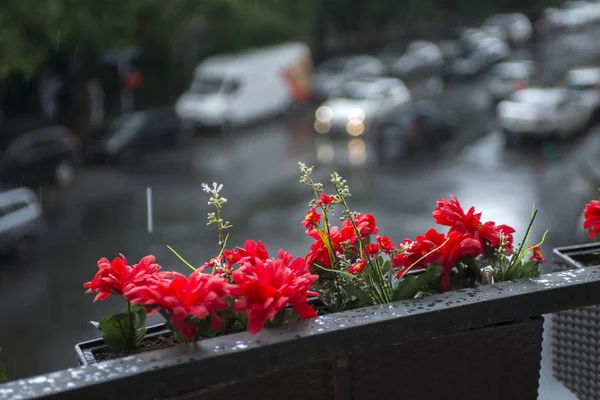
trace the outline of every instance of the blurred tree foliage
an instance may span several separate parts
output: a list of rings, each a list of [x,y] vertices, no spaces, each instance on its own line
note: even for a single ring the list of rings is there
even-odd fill
[[[12,71],[16,71],[31,75],[44,60],[52,49],[68,49],[72,51],[91,49],[104,49],[122,46],[130,43],[136,31],[135,18],[145,6],[145,0],[105,0],[101,1],[87,0],[38,0],[28,1],[0,0],[0,76],[5,76]]]
[[[489,2],[474,0],[206,0],[0,0],[0,77],[14,71],[33,74],[52,48],[83,56],[96,54],[101,51],[136,44],[156,52],[167,50],[187,37],[203,43],[203,48],[210,52],[219,52],[237,50],[250,46],[264,45],[297,38],[309,39],[323,32],[322,24],[341,32],[355,32],[364,29],[380,29],[391,23],[411,25],[415,20],[425,20],[443,15],[447,18],[459,17],[465,20],[480,18],[497,11],[515,11],[538,12],[558,0],[500,0]]]
[[[5,76],[12,71],[19,71],[31,76],[50,51],[54,48],[72,53],[79,50],[83,54],[138,44],[162,47],[172,45],[175,38],[187,34],[202,33],[198,40],[210,40],[214,50],[235,50],[254,45],[270,44],[311,30],[315,0],[147,0],[0,0],[0,76]]]

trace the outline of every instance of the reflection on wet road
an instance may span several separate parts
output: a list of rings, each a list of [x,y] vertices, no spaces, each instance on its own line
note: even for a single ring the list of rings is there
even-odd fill
[[[164,266],[185,272],[186,268],[166,248],[167,244],[175,248],[188,260],[200,264],[217,254],[216,234],[205,223],[208,206],[200,183],[214,181],[225,184],[224,192],[229,201],[225,217],[234,224],[230,245],[237,245],[247,238],[262,240],[274,251],[280,247],[303,256],[309,243],[300,224],[311,192],[299,183],[298,160],[317,166],[315,177],[326,180],[330,172],[337,170],[348,180],[353,192],[350,205],[354,209],[375,214],[382,231],[398,241],[421,233],[434,225],[431,213],[437,198],[455,194],[464,205],[474,205],[486,219],[513,225],[519,233],[524,233],[533,204],[541,210],[533,233],[539,238],[546,228],[550,233],[543,248],[550,259],[550,248],[573,242],[576,222],[587,193],[578,189],[573,163],[579,150],[578,143],[539,144],[517,149],[506,149],[501,136],[492,129],[489,98],[479,81],[450,83],[435,100],[443,107],[455,109],[460,115],[460,137],[434,154],[418,154],[400,162],[383,164],[376,159],[368,136],[346,140],[331,140],[313,133],[311,119],[299,117],[273,121],[221,136],[203,137],[186,147],[152,155],[129,167],[96,167],[83,172],[74,187],[62,192],[45,188],[41,193],[47,225],[46,239],[41,243],[35,262],[19,266],[6,259],[0,273],[1,314],[0,341],[3,357],[16,378],[75,365],[73,344],[99,335],[87,322],[123,306],[114,300],[92,305],[93,296],[85,296],[82,284],[93,277],[96,259],[122,252],[133,261],[153,252]],[[153,233],[147,233],[146,208],[146,190],[149,186],[153,190]],[[582,62],[591,62],[597,55],[590,54]],[[562,70],[570,66],[563,66],[548,70]]]

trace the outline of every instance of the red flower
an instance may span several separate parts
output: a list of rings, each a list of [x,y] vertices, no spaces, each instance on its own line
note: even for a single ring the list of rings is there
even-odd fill
[[[468,256],[476,257],[482,253],[481,243],[467,234],[462,234],[458,232],[451,232],[446,235],[439,233],[434,229],[430,229],[424,236],[418,236],[414,242],[406,241],[402,244],[409,246],[406,250],[398,254],[394,261],[394,267],[401,268],[396,277],[401,277],[404,272],[413,264],[418,263],[411,269],[425,269],[429,264],[434,263],[443,267],[442,278],[440,287],[441,291],[446,291],[450,290],[450,274],[452,269],[463,257]]]
[[[330,269],[332,265],[328,251],[318,231],[314,230],[307,231],[307,234],[316,241],[311,245],[310,250],[305,259],[308,265],[312,266],[313,263],[317,262]],[[353,226],[349,226],[346,226],[341,229],[336,226],[330,228],[331,247],[334,249],[334,252],[342,252],[341,243],[346,242],[353,246],[357,239]]]
[[[310,229],[313,228],[318,225],[321,219],[321,215],[315,208],[311,208],[306,214],[305,218],[302,223],[302,226],[306,228],[306,229]]]
[[[365,248],[366,251],[369,256],[374,257],[381,252],[382,249],[380,245],[375,243],[370,243],[372,244],[368,244]]]
[[[316,201],[316,205],[317,207],[326,206],[331,204],[335,201],[334,197],[326,195],[325,193],[321,193],[320,196],[319,200]]]
[[[540,246],[533,246],[532,249],[532,255],[529,259],[529,261],[537,261],[541,263],[545,263],[546,261],[544,258],[540,248],[538,247]]]
[[[367,264],[367,260],[363,259],[360,260],[360,261],[354,264],[349,268],[348,269],[348,273],[355,275],[356,274],[360,273],[366,268]]]
[[[154,263],[155,257],[150,255],[145,257],[137,264],[132,267],[128,265],[125,257],[122,254],[111,262],[104,258],[99,259],[97,264],[99,269],[93,280],[84,284],[84,287],[88,288],[87,293],[99,292],[93,301],[104,300],[111,295],[122,295],[130,287],[143,285],[151,278],[156,277],[161,267]]]
[[[354,219],[354,223],[359,231],[361,237],[373,235],[379,233],[379,229],[376,225],[376,221],[374,216],[370,214],[358,214],[358,216]],[[342,225],[342,229],[346,227],[353,227],[351,220],[345,220]]]
[[[486,243],[491,247],[499,247],[501,243],[501,236],[503,236],[505,241],[504,244],[506,253],[509,255],[513,253],[513,236],[512,234],[516,232],[513,228],[507,225],[496,225],[493,221],[487,222],[480,227],[478,231],[479,235],[474,235],[486,240],[481,242],[484,247]]]
[[[585,206],[584,213],[584,222],[583,227],[585,230],[589,230],[589,238],[595,238],[600,232],[600,200],[592,200]]]
[[[317,296],[309,290],[313,282],[317,280],[319,276],[310,274],[309,267],[303,258],[297,258],[292,261],[290,254],[280,251],[279,259],[258,260],[254,263],[246,263],[232,274],[233,281],[238,284],[233,288],[231,293],[237,298],[233,306],[233,312],[246,312],[248,319],[248,331],[255,334],[262,329],[266,320],[273,320],[277,313],[290,304],[302,319],[316,317],[316,312],[308,303],[307,296]]]
[[[500,246],[500,235],[504,236],[506,253],[510,255],[513,250],[513,238],[512,234],[516,231],[513,228],[506,225],[496,225],[493,221],[481,223],[481,213],[475,213],[475,208],[471,207],[467,213],[465,213],[456,197],[451,196],[451,200],[439,199],[436,204],[436,208],[433,212],[433,217],[439,225],[448,226],[451,228],[449,232],[458,232],[464,234],[469,234],[474,238],[480,241],[483,249],[487,246],[494,247]]]
[[[223,252],[223,256],[229,263],[231,265],[239,263],[244,260],[249,258],[256,259],[265,260],[269,258],[269,255],[265,245],[261,241],[255,242],[251,240],[247,240],[244,244],[244,247],[237,247],[232,250],[226,250]]]
[[[395,250],[395,246],[391,239],[389,237],[385,236],[377,236],[376,239],[377,243],[379,244],[381,248],[384,252],[388,253]]]
[[[126,292],[126,297],[134,304],[138,304],[146,308],[149,315],[153,314],[162,309],[169,312],[171,322],[188,341],[194,338],[196,330],[187,317],[193,317],[202,320],[212,315],[211,327],[218,331],[222,325],[222,321],[215,312],[226,309],[227,305],[224,297],[229,296],[230,285],[227,284],[225,279],[215,275],[203,274],[199,268],[188,277],[178,273],[172,273],[171,279],[158,279],[151,281],[146,286],[133,287]]]
[[[329,236],[331,240],[331,247],[333,251],[343,253],[341,243],[347,243],[353,247],[358,239],[356,232],[357,229],[361,238],[379,233],[374,216],[367,214],[358,214],[354,222],[356,226],[356,230],[350,220],[344,221],[340,227],[334,226],[330,228]],[[308,265],[312,266],[315,261],[330,269],[332,265],[327,247],[324,243],[323,239],[318,231],[314,229],[308,229],[307,234],[316,240],[312,245],[309,252],[305,258]],[[357,254],[352,254],[352,258],[357,258]]]
[[[451,195],[451,200],[439,199],[436,203],[436,208],[433,212],[433,217],[438,225],[448,226],[455,230],[464,233],[476,231],[480,227],[481,213],[475,213],[474,207],[471,207],[467,213],[465,213],[455,196]]]

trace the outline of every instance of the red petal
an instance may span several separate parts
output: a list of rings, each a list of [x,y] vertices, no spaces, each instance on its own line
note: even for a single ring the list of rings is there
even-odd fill
[[[303,302],[294,302],[292,305],[294,309],[298,314],[301,318],[306,319],[317,317],[318,315],[314,308],[307,303]]]
[[[172,314],[170,318],[170,323],[176,328],[178,332],[188,340],[192,340],[195,336],[196,332],[196,328],[189,320],[177,318]]]

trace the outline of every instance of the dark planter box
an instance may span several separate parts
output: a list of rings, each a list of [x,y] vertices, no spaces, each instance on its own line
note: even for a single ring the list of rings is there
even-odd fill
[[[80,366],[90,365],[98,362],[95,357],[96,353],[108,351],[108,347],[104,343],[103,339],[99,338],[75,344],[75,349],[78,362]],[[145,338],[150,339],[159,336],[172,336],[172,332],[165,327],[165,324],[159,324],[147,327]]]
[[[541,355],[542,325],[541,315],[600,303],[600,266],[563,273],[551,273],[535,279],[495,284],[412,300],[322,316],[313,320],[297,321],[272,329],[266,329],[256,336],[244,332],[200,341],[192,345],[184,345],[103,362],[0,385],[0,399],[129,399],[213,399],[258,398],[262,400],[375,399],[403,398],[412,399],[537,399]]]
[[[583,400],[600,399],[600,306],[595,305],[587,307],[573,309],[553,314],[552,322],[553,375],[578,397]],[[562,271],[567,274],[571,271],[577,271],[595,265],[600,265],[600,244],[593,243],[555,249],[553,255],[554,267],[555,271]]]

